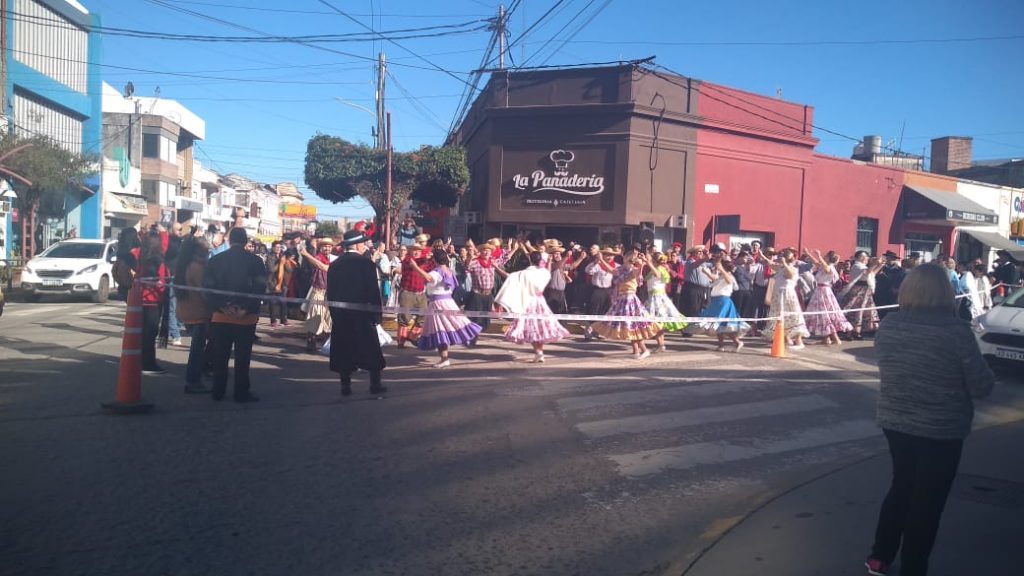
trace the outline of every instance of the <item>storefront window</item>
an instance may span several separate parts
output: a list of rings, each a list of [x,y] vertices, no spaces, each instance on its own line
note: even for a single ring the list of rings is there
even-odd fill
[[[876,255],[877,246],[878,224],[878,219],[863,217],[858,217],[857,224],[857,228],[856,249],[865,251],[872,255]]]
[[[923,233],[907,233],[904,242],[906,254],[919,253],[922,262],[930,262],[940,254],[942,243],[938,235]]]

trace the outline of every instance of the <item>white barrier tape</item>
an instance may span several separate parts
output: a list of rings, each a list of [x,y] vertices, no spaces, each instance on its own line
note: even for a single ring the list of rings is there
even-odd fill
[[[385,314],[400,314],[413,316],[462,315],[472,318],[505,319],[544,319],[553,317],[560,321],[593,322],[635,322],[639,320],[657,323],[679,323],[696,324],[730,322],[745,322],[749,323],[781,320],[783,316],[801,316],[833,314],[833,311],[806,312],[802,311],[783,311],[781,316],[754,318],[700,317],[685,317],[681,316],[659,317],[649,316],[645,317],[600,315],[562,314],[543,315],[539,314],[517,314],[509,312],[492,312],[465,310],[441,310],[401,307],[379,307],[371,305],[324,300],[315,300],[262,294],[258,295],[214,289],[175,285],[175,290],[182,290],[248,298],[286,303],[307,303],[340,309]],[[841,314],[878,310],[899,308],[898,304],[841,310]],[[143,284],[157,284],[156,279],[143,278],[138,281]],[[970,296],[965,294],[955,297],[958,299]]]

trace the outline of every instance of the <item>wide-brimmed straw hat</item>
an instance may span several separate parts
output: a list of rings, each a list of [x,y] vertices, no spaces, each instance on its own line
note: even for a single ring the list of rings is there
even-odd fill
[[[602,254],[616,256],[621,255],[621,252],[612,247],[606,247],[601,247],[600,251]]]
[[[565,249],[560,240],[554,239],[545,239],[544,242],[544,246],[547,252],[552,253],[561,253],[565,251]]]
[[[316,242],[318,246],[327,244],[335,247],[336,243],[333,238],[325,236],[316,238]]]

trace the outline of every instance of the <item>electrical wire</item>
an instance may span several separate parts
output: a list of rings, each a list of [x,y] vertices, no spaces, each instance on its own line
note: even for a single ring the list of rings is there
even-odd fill
[[[465,84],[469,84],[466,80],[460,77],[455,73],[440,66],[423,56],[407,48],[394,40],[383,38],[382,39],[392,44],[429,65],[436,70],[441,72]],[[322,4],[326,6],[360,26],[369,29],[372,33],[372,30],[363,23],[342,10],[338,8],[326,0],[317,0]]]
[[[524,68],[531,61],[547,48],[550,44],[560,37],[565,30],[588,10],[597,0],[590,0],[581,9],[577,11],[575,15],[570,18],[559,30],[546,41],[542,45],[539,49],[525,59],[519,68]]]
[[[239,43],[292,43],[296,42],[315,43],[374,42],[379,40],[431,38],[472,33],[486,29],[488,20],[484,19],[458,23],[415,28],[398,29],[380,32],[374,31],[370,33],[360,32],[290,36],[236,36],[214,35],[182,34],[157,31],[97,26],[90,28],[90,31],[107,36],[115,36],[145,39],[204,42]],[[12,20],[22,22],[41,25],[46,24],[59,29],[80,30],[75,26],[71,25],[62,20],[8,11]]]
[[[550,59],[561,51],[567,43],[584,29],[602,12],[611,4],[612,0],[605,0],[603,4],[601,5],[557,46],[545,59],[540,62],[541,65],[546,64]]]

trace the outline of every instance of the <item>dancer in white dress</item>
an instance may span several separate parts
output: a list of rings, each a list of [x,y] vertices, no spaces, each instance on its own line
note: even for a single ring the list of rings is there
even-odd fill
[[[788,344],[795,350],[804,349],[803,338],[810,336],[802,312],[796,289],[798,272],[795,266],[796,254],[794,250],[787,248],[781,251],[779,259],[771,264],[775,272],[773,279],[774,286],[766,328],[762,335],[771,341],[778,323],[776,319],[780,313],[785,312],[783,327]]]

